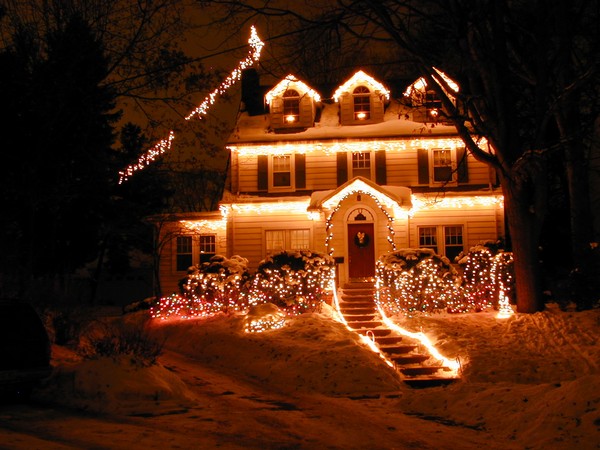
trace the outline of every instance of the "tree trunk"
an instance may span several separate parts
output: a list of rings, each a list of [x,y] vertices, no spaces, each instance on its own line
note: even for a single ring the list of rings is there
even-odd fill
[[[503,177],[501,181],[504,195],[504,206],[508,224],[514,260],[514,269],[517,305],[517,311],[521,313],[534,313],[544,309],[542,290],[540,263],[538,255],[538,249],[543,211],[538,210],[534,204],[525,200],[532,198],[539,187],[527,183],[524,187],[510,179]],[[531,192],[522,192],[526,188]]]

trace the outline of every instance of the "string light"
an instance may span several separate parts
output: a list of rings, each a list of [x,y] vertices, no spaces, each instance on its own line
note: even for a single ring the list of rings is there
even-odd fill
[[[385,86],[361,70],[359,70],[349,79],[342,85],[338,87],[333,96],[335,102],[338,102],[340,97],[343,93],[348,92],[352,86],[359,84],[369,84],[377,91],[381,94],[385,96],[385,98],[389,100],[390,93]]]
[[[295,153],[299,154],[322,153],[329,155],[344,152],[364,153],[374,151],[385,151],[390,153],[421,149],[453,149],[464,148],[464,142],[458,138],[421,138],[407,137],[390,140],[380,139],[373,139],[354,141],[300,142],[290,142],[271,144],[258,144],[230,145],[226,147],[231,151],[236,153],[241,157],[264,155],[283,155]],[[482,138],[478,143],[483,150],[488,141]]]
[[[270,105],[273,99],[273,98],[281,96],[284,92],[290,89],[298,90],[304,94],[302,95],[307,95],[315,101],[318,102],[321,100],[320,95],[303,82],[299,80],[293,75],[289,74],[265,95],[266,102]]]
[[[170,131],[168,138],[160,141],[153,147],[147,151],[147,152],[140,156],[137,162],[126,167],[123,171],[119,171],[119,180],[118,184],[121,184],[126,181],[137,171],[142,170],[171,148],[172,142],[175,136],[173,131]]]
[[[200,105],[192,111],[189,115],[185,117],[185,120],[189,120],[197,115],[199,119],[206,115],[210,107],[216,100],[218,95],[222,95],[232,86],[241,79],[242,74],[245,69],[251,66],[260,59],[261,52],[264,44],[260,39],[254,26],[251,26],[251,34],[248,42],[250,46],[250,51],[246,58],[240,61],[238,65],[222,83],[206,97]]]
[[[239,62],[237,66],[223,82],[205,98],[203,102],[188,115],[185,118],[186,122],[196,115],[199,119],[206,115],[211,107],[216,101],[219,95],[222,95],[238,81],[241,79],[243,70],[249,67],[259,60],[264,43],[260,39],[254,26],[252,26],[250,37],[248,41],[250,48],[248,56]],[[145,168],[153,162],[159,156],[170,150],[174,136],[174,131],[170,130],[168,138],[160,141],[139,158],[137,163],[128,166],[123,171],[119,171],[119,184],[121,184],[136,172]]]

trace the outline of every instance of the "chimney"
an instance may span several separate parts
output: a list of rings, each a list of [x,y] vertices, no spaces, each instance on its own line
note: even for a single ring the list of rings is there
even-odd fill
[[[250,116],[254,116],[262,114],[265,112],[264,105],[264,100],[262,97],[262,91],[260,84],[259,74],[255,68],[248,68],[243,71],[241,81],[242,96],[241,99],[245,106],[245,110]]]

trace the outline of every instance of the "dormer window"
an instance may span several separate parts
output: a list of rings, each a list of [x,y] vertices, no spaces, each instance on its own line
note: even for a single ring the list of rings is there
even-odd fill
[[[371,103],[371,95],[370,91],[367,87],[363,86],[359,86],[354,89],[353,93],[354,105],[354,116],[355,120],[366,120],[370,119]]]
[[[290,124],[296,123],[299,121],[300,111],[300,95],[296,90],[288,89],[283,94],[283,115],[285,123]]]

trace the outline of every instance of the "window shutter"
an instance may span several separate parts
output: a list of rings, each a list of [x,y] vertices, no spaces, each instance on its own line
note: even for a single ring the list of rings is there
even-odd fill
[[[458,179],[458,183],[468,183],[468,170],[467,157],[467,153],[465,148],[458,148],[456,152],[457,170]]]
[[[347,152],[339,152],[335,155],[337,155],[337,185],[340,186],[345,183],[348,179],[348,173]]]
[[[268,191],[268,155],[259,155],[257,158],[257,171],[258,169],[257,178],[257,189],[260,191]]]
[[[295,189],[306,189],[306,175],[305,154],[295,154]]]
[[[375,153],[375,160],[376,168],[375,166],[376,174],[376,182],[380,185],[387,185],[386,157],[386,150],[381,150],[376,152]]]
[[[418,167],[418,184],[429,184],[429,151],[426,149],[418,149],[417,157]]]

